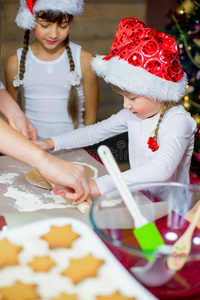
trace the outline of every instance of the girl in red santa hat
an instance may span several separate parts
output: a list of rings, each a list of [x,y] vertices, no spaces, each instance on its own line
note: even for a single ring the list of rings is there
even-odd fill
[[[96,74],[92,71],[91,62],[92,54],[76,44],[69,41],[69,31],[73,17],[82,13],[84,4],[83,0],[20,0],[21,5],[16,18],[17,25],[25,30],[24,41],[24,46],[7,59],[5,70],[6,84],[7,90],[18,103],[25,112],[27,117],[38,130],[38,138],[43,139],[53,135],[61,134],[72,130],[76,128],[95,123],[97,118],[98,100],[98,82]],[[31,29],[35,36],[34,41],[29,44],[29,38]]]
[[[92,66],[97,75],[104,78],[106,82],[111,84],[115,90],[123,96],[124,108],[116,114],[106,120],[73,132],[53,137],[43,141],[35,142],[45,150],[57,150],[88,146],[122,133],[128,131],[129,143],[129,155],[130,169],[121,174],[128,185],[144,182],[163,182],[167,181],[189,183],[189,171],[194,142],[194,134],[196,130],[196,122],[179,102],[184,95],[187,82],[186,75],[181,67],[179,58],[177,45],[173,38],[164,33],[159,32],[147,26],[140,20],[133,18],[127,18],[120,21],[109,56],[97,56],[92,59]],[[109,174],[90,181],[93,198],[107,192],[116,186]],[[58,189],[58,193],[62,192]]]

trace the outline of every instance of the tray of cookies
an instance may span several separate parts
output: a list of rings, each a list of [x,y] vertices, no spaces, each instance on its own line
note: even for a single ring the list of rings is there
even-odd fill
[[[14,300],[35,300],[39,299],[46,300],[124,300],[156,300],[157,298],[147,291],[140,283],[136,281],[111,253],[100,239],[88,225],[79,220],[71,218],[53,218],[39,221],[4,231],[0,232],[0,299]]]

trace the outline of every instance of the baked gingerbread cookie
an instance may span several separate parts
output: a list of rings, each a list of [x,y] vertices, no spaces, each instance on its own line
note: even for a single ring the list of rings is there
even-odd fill
[[[13,244],[6,238],[5,238],[0,241],[0,268],[5,267],[3,266],[7,266],[18,265],[19,263],[18,258],[18,254],[22,251],[23,247]]]
[[[96,300],[97,299],[98,300],[134,300],[137,298],[133,297],[126,297],[122,295],[119,291],[114,292],[113,294],[106,296],[97,296]]]
[[[136,300],[136,297],[124,296],[117,286],[110,280],[108,276],[104,277],[106,270],[106,261],[103,257],[93,253],[90,242],[82,234],[76,233],[76,224],[71,224],[63,225],[50,223],[44,234],[43,229],[37,233],[37,237],[29,238],[25,237],[20,240],[21,245],[17,245],[18,237],[13,237],[11,243],[10,239],[4,238],[0,241],[0,299],[5,300],[77,300],[86,299],[90,293],[88,286],[94,286],[91,292],[92,297],[96,300]],[[112,287],[107,289],[107,284]],[[87,241],[87,245],[84,241],[84,237]],[[7,268],[2,268],[5,266],[10,266]],[[102,286],[106,287],[102,290]]]
[[[1,300],[36,300],[41,299],[38,293],[37,292],[37,285],[35,284],[25,284],[20,281],[16,281],[13,285],[1,288],[0,289]]]
[[[51,249],[60,248],[60,247],[67,248],[71,248],[72,243],[78,238],[81,236],[72,230],[72,228],[71,224],[67,224],[69,225],[61,226],[54,226],[52,225],[49,232],[41,237],[41,239],[45,240],[48,242],[50,250]]]
[[[40,256],[35,256],[33,260],[29,263],[28,264],[32,269],[35,272],[49,272],[49,271],[52,267],[56,265],[56,263],[47,255],[48,256],[44,256],[38,257]]]
[[[87,278],[96,277],[100,266],[104,263],[104,260],[100,259],[96,259],[91,253],[81,258],[74,258],[70,259],[70,263],[69,267],[62,272],[61,275],[66,276],[70,278],[74,284],[76,284],[83,280]]]
[[[55,298],[50,299],[52,300],[78,300],[78,298],[76,294],[70,294],[62,293],[61,295]]]

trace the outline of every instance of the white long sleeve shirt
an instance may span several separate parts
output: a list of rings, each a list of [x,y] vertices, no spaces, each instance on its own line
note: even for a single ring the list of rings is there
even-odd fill
[[[68,133],[53,137],[55,147],[54,150],[66,149],[89,146],[116,135],[128,131],[129,145],[128,144],[129,154],[130,169],[122,173],[123,178],[128,185],[147,182],[174,182],[189,183],[189,171],[194,144],[194,135],[196,131],[196,122],[185,110],[181,104],[166,111],[159,127],[157,140],[159,147],[158,151],[153,152],[148,147],[147,142],[150,136],[154,136],[154,132],[160,115],[156,115],[153,117],[142,120],[133,114],[127,109],[123,109],[116,114],[105,120],[93,125],[87,126]],[[101,194],[105,193],[115,188],[115,184],[109,174],[95,179]]]

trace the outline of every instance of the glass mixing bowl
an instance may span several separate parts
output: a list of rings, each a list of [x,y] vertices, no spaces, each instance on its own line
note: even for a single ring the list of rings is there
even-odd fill
[[[179,270],[173,271],[168,268],[168,259],[173,256],[171,247],[182,235],[185,231],[193,218],[196,208],[200,202],[200,187],[194,185],[190,185],[168,182],[170,183],[156,183],[138,184],[129,188],[142,214],[149,221],[153,221],[157,227],[165,243],[165,246],[152,253],[148,253],[142,250],[133,233],[134,221],[130,214],[117,190],[112,191],[97,198],[92,207],[90,213],[90,220],[96,232],[101,238],[112,252],[124,266],[135,277],[151,292],[160,299],[173,299],[182,298],[193,299],[189,297],[199,294],[199,298],[194,299],[200,299],[200,217],[198,223],[198,227],[195,228],[191,241],[191,251],[186,257],[186,261],[183,267]],[[179,257],[175,256],[178,262]]]

